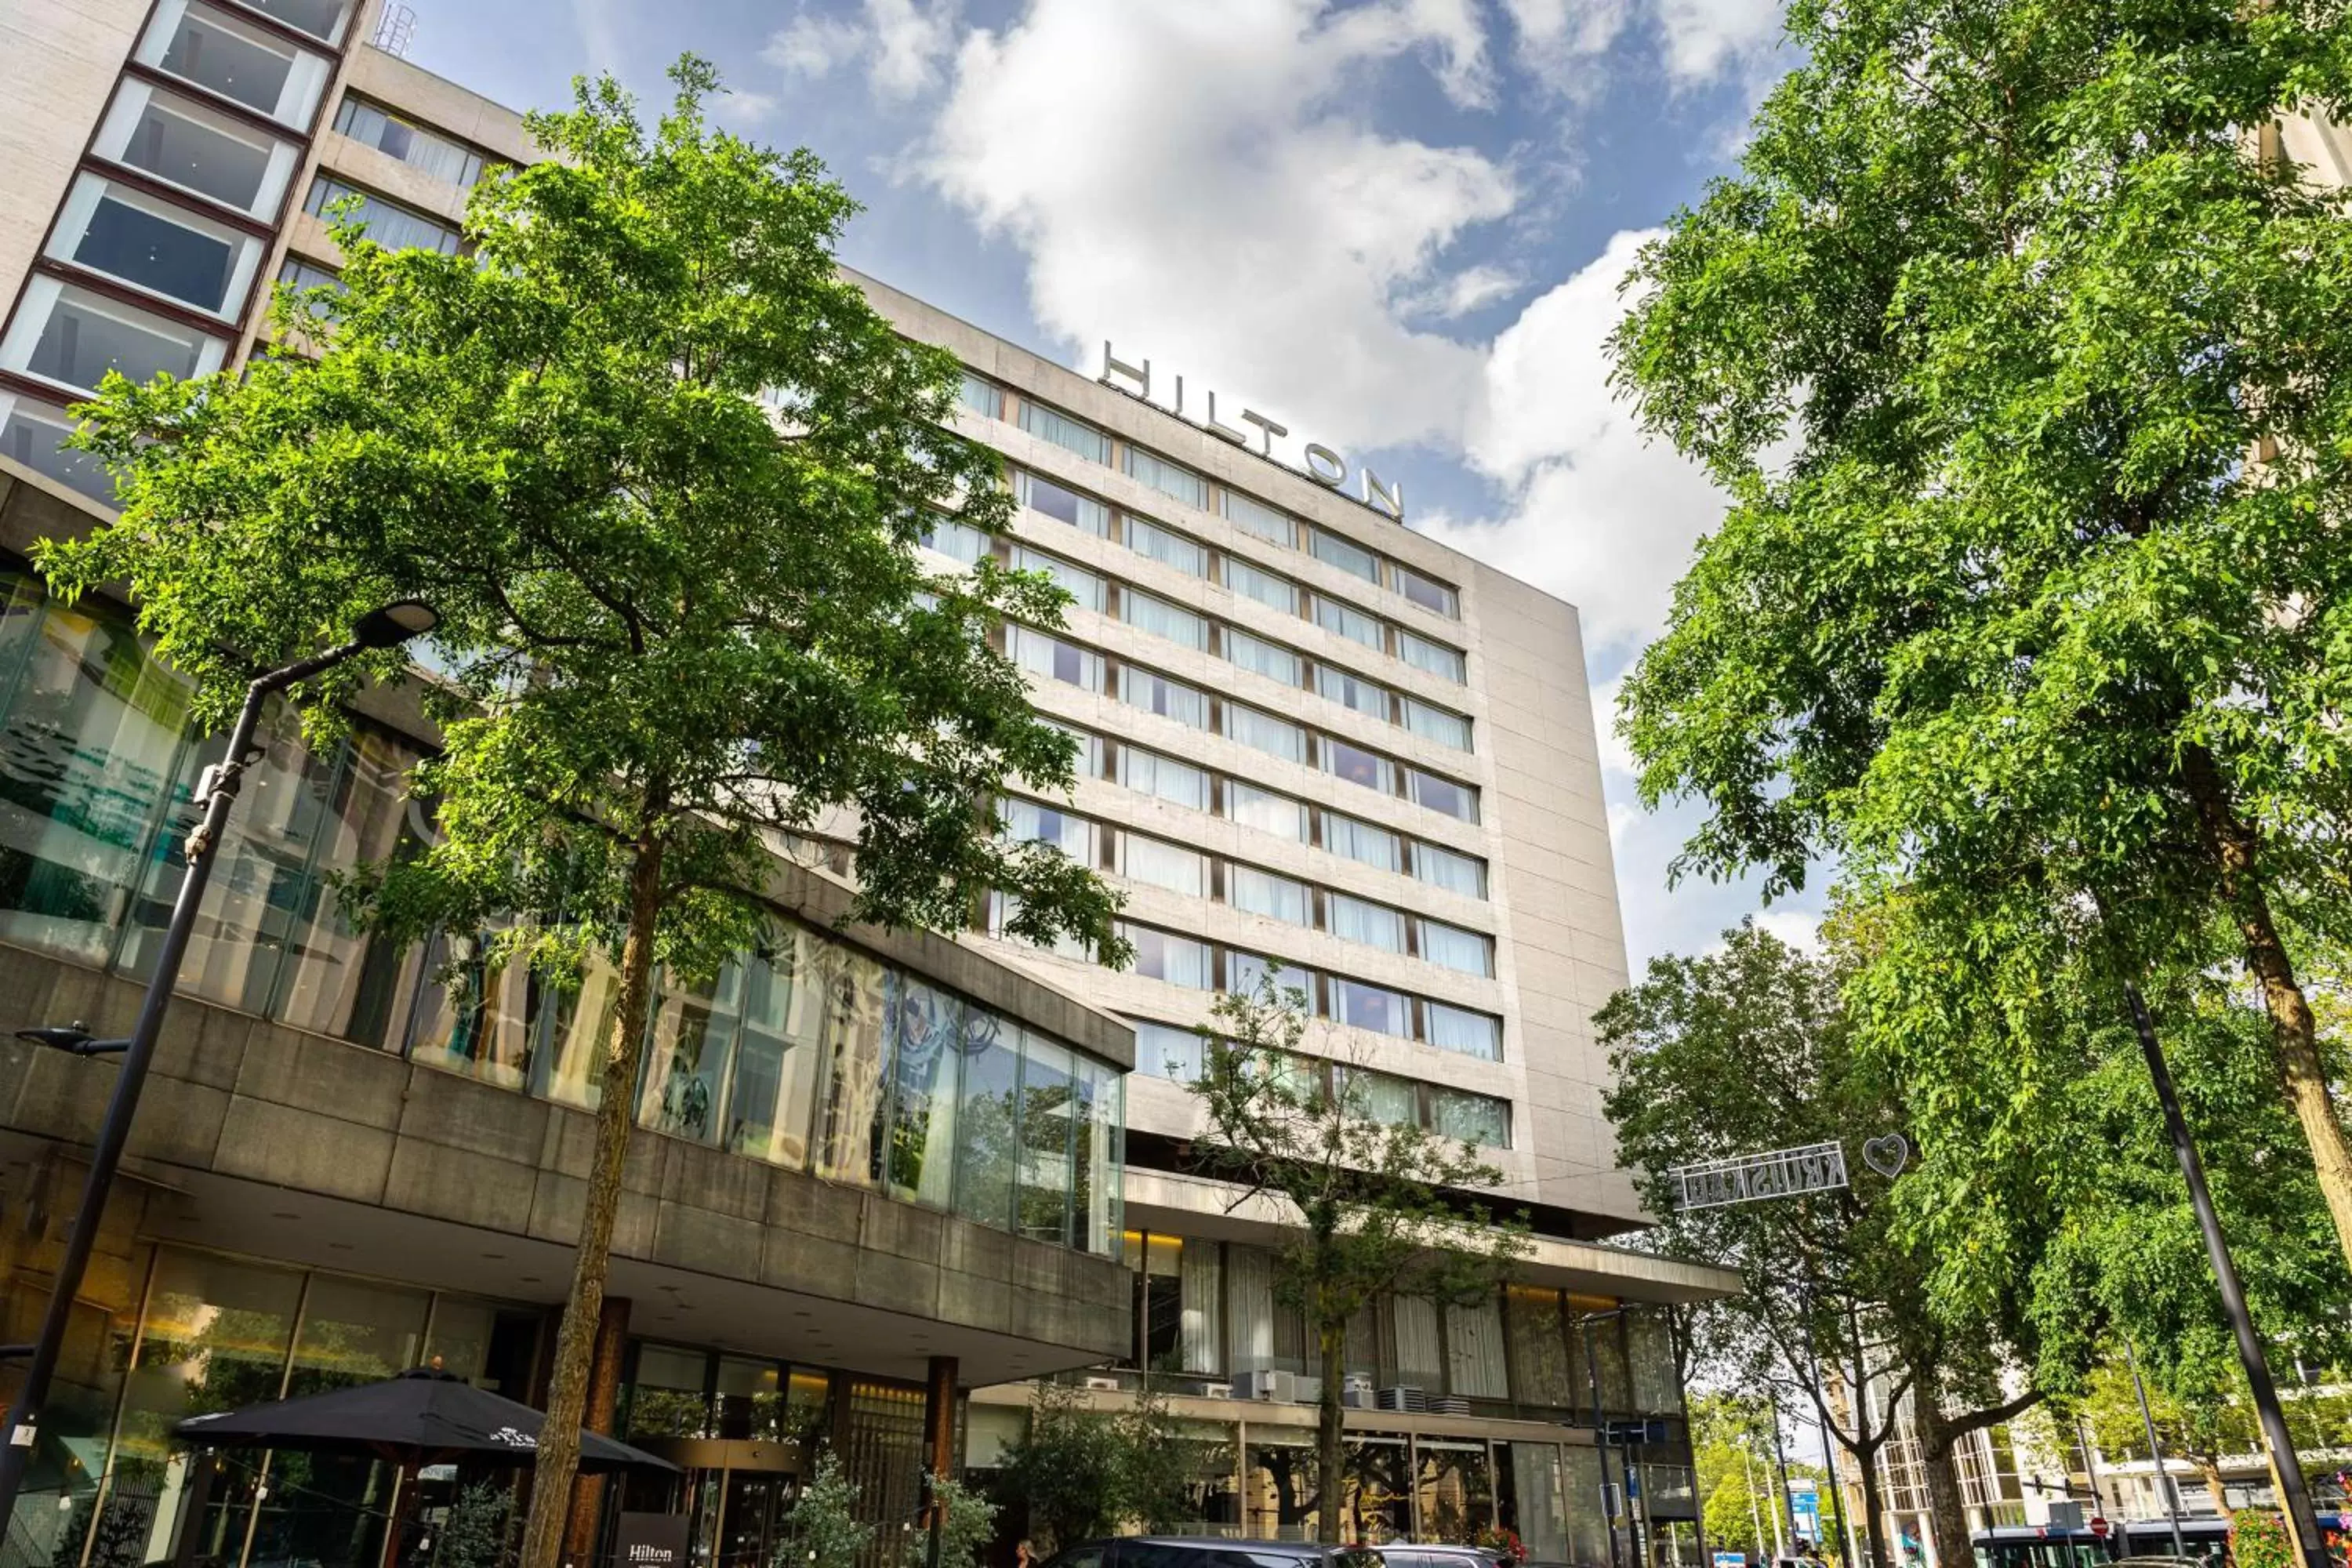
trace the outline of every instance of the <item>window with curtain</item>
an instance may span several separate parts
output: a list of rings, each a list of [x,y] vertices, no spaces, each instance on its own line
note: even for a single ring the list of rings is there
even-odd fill
[[[1479,820],[1477,792],[1471,786],[1415,769],[1406,769],[1406,778],[1409,796],[1418,805],[1465,822],[1475,823]]]
[[[1289,649],[1230,626],[1222,634],[1224,657],[1235,666],[1267,677],[1287,687],[1296,688],[1299,683],[1300,662],[1297,655]]]
[[[1118,697],[1129,706],[1138,708],[1195,729],[1206,728],[1208,714],[1207,698],[1199,689],[1132,665],[1122,667]]]
[[[1126,519],[1124,528],[1126,544],[1131,551],[1194,577],[1205,577],[1207,571],[1207,552],[1192,540],[1130,514]]]
[[[1466,752],[1471,750],[1471,730],[1469,719],[1413,699],[1406,699],[1404,704],[1404,726],[1413,733],[1456,750]]]
[[[1306,994],[1307,1007],[1314,1007],[1316,989],[1312,972],[1284,961],[1236,952],[1228,954],[1227,992],[1236,994],[1255,994],[1262,982],[1270,977],[1278,996],[1295,990]]]
[[[1097,827],[1093,822],[1060,808],[1010,796],[1000,803],[1000,815],[1009,837],[1018,840],[1033,840],[1052,844],[1081,864],[1090,868],[1096,865]]]
[[[1308,921],[1308,890],[1304,883],[1264,870],[1239,865],[1229,865],[1226,875],[1227,902],[1235,908],[1303,927]]]
[[[1006,627],[1008,655],[1018,667],[1033,675],[1097,692],[1102,689],[1104,667],[1100,654],[1033,628],[1014,624]]]
[[[1487,897],[1486,868],[1483,859],[1418,840],[1412,845],[1412,875],[1423,882],[1482,900]]]
[[[1120,922],[1119,932],[1134,946],[1134,973],[1186,988],[1205,990],[1212,987],[1213,951],[1208,944],[1157,930]]]
[[[1295,524],[1290,517],[1277,509],[1228,488],[1223,493],[1223,510],[1226,518],[1245,532],[1288,548],[1295,546]]]
[[[1001,388],[968,370],[961,376],[959,395],[961,403],[965,408],[992,420],[1003,420],[1004,394]]]
[[[1321,739],[1320,745],[1324,771],[1354,784],[1388,793],[1391,790],[1391,765],[1388,759],[1346,742],[1326,735]]]
[[[1507,1101],[1461,1089],[1433,1085],[1431,1090],[1431,1121],[1433,1130],[1445,1136],[1485,1148],[1508,1148],[1510,1144],[1510,1108]]]
[[[1211,800],[1210,775],[1205,771],[1165,755],[1123,744],[1118,753],[1119,782],[1127,787],[1194,810],[1208,811]]]
[[[1315,558],[1368,582],[1376,584],[1380,581],[1379,558],[1373,552],[1339,535],[1318,528],[1310,531],[1310,552]]]
[[[1203,1067],[1204,1041],[1192,1029],[1145,1020],[1129,1019],[1136,1034],[1136,1068],[1149,1076],[1190,1084],[1200,1077]]]
[[[1276,1357],[1273,1258],[1262,1248],[1235,1244],[1227,1247],[1224,1282],[1226,1330],[1230,1370],[1234,1373],[1273,1369]]]
[[[378,150],[436,180],[468,188],[478,181],[484,163],[481,155],[453,139],[425,129],[391,111],[347,94],[339,109],[334,129],[345,135]]]
[[[1401,868],[1401,849],[1398,836],[1387,830],[1340,813],[1327,811],[1321,813],[1322,847],[1333,853],[1360,863],[1392,871]]]
[[[1412,603],[1451,619],[1459,619],[1458,595],[1454,588],[1399,564],[1395,567],[1398,591]]]
[[[1233,779],[1225,784],[1225,816],[1238,824],[1296,842],[1304,842],[1307,836],[1307,807],[1297,800]]]
[[[1448,1388],[1453,1394],[1475,1398],[1503,1399],[1509,1398],[1500,1313],[1494,1300],[1487,1300],[1470,1306],[1451,1305],[1446,1311]]]
[[[1421,1121],[1417,1083],[1410,1079],[1365,1068],[1341,1068],[1342,1087],[1351,1110],[1367,1120],[1386,1125],[1418,1126]]]
[[[1399,656],[1412,667],[1459,684],[1466,684],[1466,659],[1463,652],[1401,628],[1398,639]]]
[[[1129,444],[1125,452],[1127,473],[1140,482],[1194,508],[1206,509],[1208,500],[1206,481],[1196,472]]]
[[[1298,588],[1288,580],[1230,555],[1223,558],[1223,574],[1225,585],[1234,592],[1286,614],[1297,615],[1298,605]]]
[[[1404,916],[1394,909],[1334,891],[1326,895],[1327,929],[1340,939],[1392,952],[1402,952],[1405,949]]]
[[[1626,1322],[1631,1364],[1632,1389],[1634,1409],[1643,1414],[1679,1415],[1684,1410],[1671,1324],[1662,1312],[1642,1310],[1628,1316]]]
[[[1122,617],[1137,629],[1191,648],[1206,649],[1208,643],[1208,624],[1202,617],[1163,599],[1128,586],[1121,591]]]
[[[1318,692],[1324,698],[1356,711],[1385,721],[1390,718],[1390,694],[1386,687],[1349,671],[1327,664],[1318,664],[1316,670]]]
[[[1315,600],[1315,620],[1324,629],[1371,648],[1380,649],[1383,647],[1381,624],[1378,618],[1340,601],[1319,596]]]
[[[358,198],[353,216],[363,226],[368,238],[389,249],[417,248],[455,255],[463,237],[457,228],[425,215],[371,195],[325,174],[317,177],[305,203],[305,212],[322,217],[329,206],[346,198]]]
[[[1250,707],[1228,700],[1222,705],[1223,731],[1227,737],[1251,748],[1292,762],[1304,762],[1306,753],[1306,732],[1300,726]]]
[[[1430,1001],[1424,1005],[1428,1045],[1486,1060],[1500,1060],[1500,1021],[1492,1016]]]
[[[1395,991],[1335,976],[1331,980],[1331,1016],[1342,1024],[1392,1037],[1408,1037],[1411,1033],[1408,999]]]
[[[982,531],[949,518],[940,517],[929,521],[921,542],[926,547],[967,565],[974,563],[983,555],[989,553],[990,536]]]
[[[1559,1291],[1549,1288],[1513,1284],[1505,1290],[1505,1314],[1514,1398],[1521,1403],[1557,1408],[1573,1408],[1576,1402],[1564,1335]]]
[[[1012,565],[1018,570],[1043,574],[1073,596],[1076,607],[1101,614],[1107,603],[1105,580],[1092,571],[1029,547],[1016,544],[1012,552]]]
[[[1015,470],[1014,480],[1017,500],[1022,506],[1099,537],[1108,537],[1110,511],[1107,504],[1024,470]]]
[[[1118,870],[1130,879],[1194,898],[1205,897],[1208,890],[1208,863],[1206,858],[1196,851],[1154,838],[1122,831],[1118,843]]]
[[[1420,921],[1418,934],[1421,956],[1431,963],[1462,973],[1480,976],[1493,975],[1493,939],[1481,933],[1425,919]]]
[[[1400,1384],[1436,1393],[1444,1388],[1444,1357],[1438,1305],[1424,1296],[1392,1296],[1389,1304],[1394,1343],[1393,1375]]]
[[[1181,1369],[1187,1373],[1214,1374],[1223,1370],[1221,1334],[1223,1267],[1219,1243],[1192,1237],[1182,1248],[1180,1268],[1181,1310],[1180,1346]]]
[[[1097,464],[1108,465],[1110,458],[1110,441],[1100,430],[1024,397],[1022,401],[1018,424],[1024,431]]]

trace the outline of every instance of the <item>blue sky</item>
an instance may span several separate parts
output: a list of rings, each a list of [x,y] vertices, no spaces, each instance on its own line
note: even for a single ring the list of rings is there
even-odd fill
[[[1608,391],[1601,343],[1622,307],[1616,287],[1641,240],[1733,158],[1750,108],[1781,68],[1778,0],[408,0],[417,14],[410,59],[519,108],[562,100],[574,72],[611,69],[644,97],[663,97],[662,67],[688,48],[716,61],[732,92],[720,116],[747,135],[815,150],[868,207],[845,239],[844,260],[990,331],[1093,372],[1103,342],[1249,405],[1404,481],[1412,523],[1574,602],[1585,616],[1587,674],[1607,715],[1621,675],[1662,620],[1672,582],[1720,503],[1673,452],[1645,444]],[[1684,812],[1640,813],[1619,745],[1602,735],[1622,901],[1633,959],[1704,947],[1759,902],[1746,887],[1665,886],[1665,868],[1688,823]],[[1786,935],[1811,931],[1811,898],[1778,904],[1762,918]]]

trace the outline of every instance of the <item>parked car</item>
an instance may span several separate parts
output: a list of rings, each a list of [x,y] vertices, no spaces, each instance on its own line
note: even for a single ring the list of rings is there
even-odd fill
[[[1372,1548],[1387,1568],[1517,1568],[1515,1561],[1505,1554],[1484,1548],[1448,1543],[1392,1542]]]
[[[1385,1568],[1379,1552],[1364,1548],[1327,1546],[1320,1543],[1208,1537],[1169,1537],[1149,1536],[1094,1541],[1066,1547],[1046,1562],[1045,1568]],[[1427,1568],[1492,1568],[1491,1564],[1451,1560]]]

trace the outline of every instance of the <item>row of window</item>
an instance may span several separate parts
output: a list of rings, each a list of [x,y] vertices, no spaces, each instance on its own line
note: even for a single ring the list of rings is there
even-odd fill
[[[1467,684],[1466,659],[1462,650],[1397,625],[1348,601],[1311,591],[1286,576],[1209,546],[1186,534],[1031,472],[1015,468],[1010,476],[1020,506],[1124,547],[1192,577],[1213,582],[1285,614],[1313,621],[1326,630],[1456,684]],[[987,546],[984,537],[969,529],[958,529],[958,536],[939,547],[968,562]]]
[[[420,248],[455,255],[462,241],[462,231],[444,221],[365,192],[333,176],[322,173],[316,177],[303,205],[306,213],[324,218],[330,206],[348,199],[354,204],[351,216],[362,226],[369,239],[389,249]]]
[[[740,954],[707,987],[665,984],[650,1021],[636,1114],[649,1129],[1094,1251],[1116,1240],[1121,1080],[1118,1069],[781,916],[757,950]],[[354,929],[340,915],[334,872],[412,851],[432,829],[407,787],[420,748],[367,726],[331,749],[311,751],[289,715],[274,713],[225,842],[202,925],[186,951],[179,987],[204,1000],[567,1104],[593,1109],[618,986],[610,965],[593,965],[570,989],[485,963],[478,934],[455,931],[406,948]],[[30,575],[8,574],[0,590],[0,941],[143,981],[180,883],[197,784],[226,742],[192,730],[189,683],[151,657],[125,616],[51,604]]]
[[[1217,512],[1245,531],[1287,549],[1300,550],[1369,584],[1387,588],[1423,608],[1454,620],[1461,615],[1456,589],[1336,533],[1307,523],[1242,492],[1212,483],[1202,475],[1130,443],[1119,443],[1118,462],[1114,464],[1114,441],[1106,432],[966,372],[961,396],[966,406],[992,420],[1006,420],[1010,404],[1013,419],[1024,431],[1099,465],[1122,468],[1129,476],[1196,510]]]
[[[1471,750],[1471,721],[1463,714],[1406,694],[1341,666],[1311,658],[1283,643],[1270,640],[1027,544],[1004,541],[997,553],[1014,568],[1045,574],[1070,594],[1081,608],[1122,621],[1151,635],[1224,659],[1290,688],[1312,690],[1342,706],[1457,750]],[[1221,573],[1229,585],[1267,602],[1277,603],[1264,588],[1251,587],[1249,578],[1287,591],[1282,607],[1296,612],[1303,607],[1292,585],[1233,557],[1223,557]],[[986,534],[945,519],[932,526],[927,543],[968,563],[991,547]],[[1370,626],[1370,647],[1380,647],[1380,624],[1336,600],[1314,599],[1312,618],[1344,636],[1351,621]],[[1151,526],[1129,519],[1129,532]]]
[[[1487,899],[1486,862],[1481,858],[1395,833],[1374,824],[1133,744],[1050,721],[1076,738],[1081,747],[1077,771],[1180,806],[1214,816],[1286,840],[1325,849],[1383,871],[1409,875],[1427,884],[1473,899]]]
[[[1381,1124],[1415,1126],[1486,1149],[1510,1147],[1510,1104],[1507,1100],[1408,1078],[1300,1056],[1288,1064],[1299,1076],[1300,1086],[1313,1085],[1347,1099],[1355,1112]],[[1205,1041],[1195,1029],[1142,1019],[1129,1019],[1136,1033],[1138,1071],[1181,1084],[1196,1082],[1204,1069]]]
[[[1501,1060],[1502,1021],[1496,1016],[1339,975],[1323,973],[1295,964],[1151,927],[1121,921],[1118,931],[1134,948],[1133,973],[1189,990],[1252,994],[1270,976],[1278,991],[1301,993],[1309,1014],[1329,1021],[1488,1061]],[[1016,904],[1002,893],[990,895],[984,929],[1002,938]],[[1066,939],[1052,949],[1065,956],[1084,959],[1093,955]]]
[[[1193,898],[1221,901],[1233,908],[1391,953],[1414,957],[1462,973],[1491,978],[1495,967],[1491,936],[1151,837],[1095,821],[1060,807],[1009,797],[1000,804],[1000,813],[1012,837],[1052,844],[1081,864],[1113,871],[1135,882]]]
[[[1191,684],[1107,656],[1066,638],[1015,624],[1005,627],[1007,652],[1026,672],[1108,696],[1195,730],[1217,733],[1270,755],[1318,769],[1355,784],[1405,798],[1426,808],[1469,823],[1480,820],[1477,787],[1453,780],[1230,699],[1216,697]]]

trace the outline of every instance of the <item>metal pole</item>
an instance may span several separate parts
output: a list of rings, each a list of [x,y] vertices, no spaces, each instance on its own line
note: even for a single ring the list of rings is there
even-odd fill
[[[1787,1542],[1793,1547],[1796,1531],[1796,1521],[1790,1495],[1788,1469],[1776,1390],[1769,1394],[1772,1410],[1775,1454],[1779,1468],[1780,1502],[1775,1514],[1776,1538],[1780,1535],[1782,1513],[1786,1515],[1788,1529]]]
[[[2329,1559],[2261,1342],[2253,1327],[2239,1278],[2212,1204],[2200,1157],[2184,1118],[2147,1007],[2135,984],[2123,987],[2166,1123],[2203,1237],[2217,1285],[2260,1419],[2268,1456],[2304,1568],[2329,1568]]]
[[[1596,1317],[1609,1314],[1587,1314],[1582,1320],[1589,1386],[1593,1410],[1595,1444],[1601,1481],[1601,1508],[1609,1542],[1612,1568],[1624,1568],[1610,1493],[1607,1430],[1591,1328]]]
[[[205,816],[185,843],[186,870],[90,1159],[88,1175],[23,1384],[5,1421],[6,1442],[0,1445],[0,1532],[10,1521],[37,1436],[37,1426],[122,1154],[206,884],[250,752],[264,704],[272,693],[362,651],[356,641],[265,675],[250,684],[222,763],[209,772],[203,795]]]
[[[2166,1507],[2175,1557],[2187,1557],[2181,1529],[2178,1495],[2169,1476],[2165,1455],[2158,1435],[2146,1389],[2137,1365],[2136,1355],[2131,1340],[2126,1336],[2125,1341],[2128,1371],[2132,1380],[2153,1462],[2158,1489]]]
[[[1817,1352],[1809,1328],[1807,1343],[1817,1409],[1822,1414],[1820,1431],[1830,1504],[1836,1510],[1843,1556],[1849,1565],[1863,1562],[1864,1554],[1858,1550],[1853,1523],[1841,1486],[1835,1454],[1837,1440],[1826,1414],[1826,1396],[1821,1382]],[[1859,1436],[1867,1439],[1867,1388],[1854,1390],[1854,1415]]]
[[[1758,1554],[1761,1555],[1764,1544],[1761,1517],[1756,1489],[1754,1456],[1748,1444],[1742,1443],[1744,1474],[1747,1481],[1751,1512],[1751,1527]],[[1778,1556],[1778,1516],[1775,1512],[1775,1555]]]

